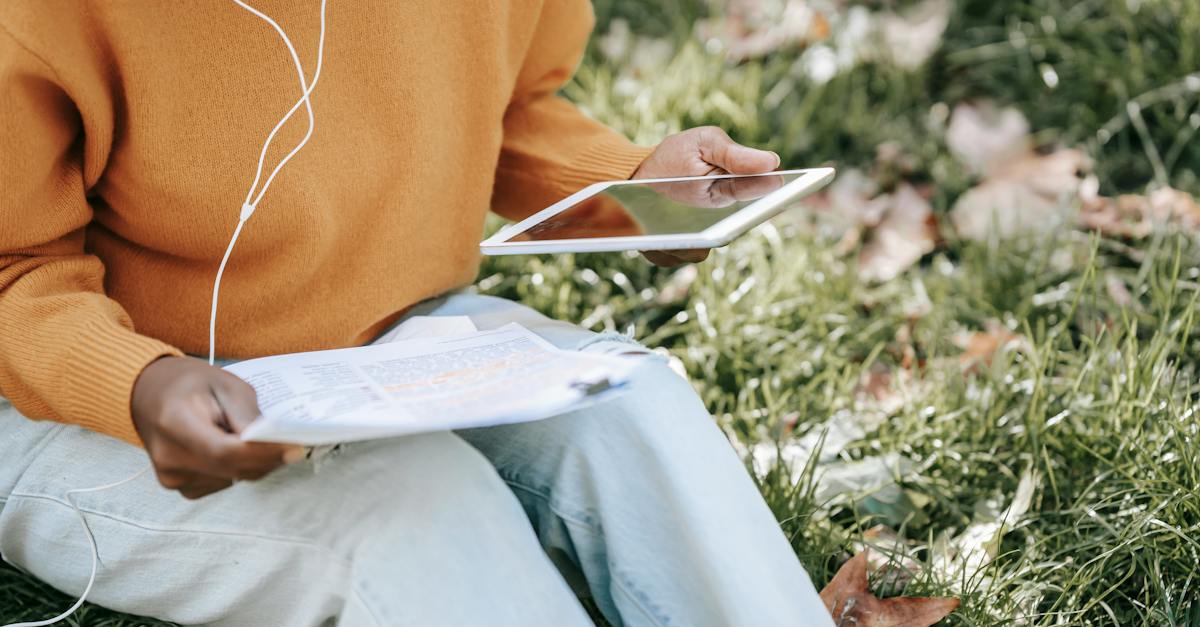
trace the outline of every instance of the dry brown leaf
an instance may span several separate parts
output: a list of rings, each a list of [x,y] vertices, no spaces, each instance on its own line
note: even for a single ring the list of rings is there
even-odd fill
[[[1186,228],[1193,229],[1200,227],[1200,205],[1192,195],[1169,187],[1165,187],[1154,191],[1149,196],[1151,211],[1157,216],[1162,216],[1175,221]]]
[[[959,359],[966,370],[972,368],[979,364],[990,364],[997,353],[1001,351],[1016,348],[1028,348],[1028,342],[1021,336],[1014,333],[997,321],[988,321],[984,331],[980,331],[961,334],[955,338],[956,343],[964,350]]]
[[[965,238],[980,241],[995,236],[1004,238],[1027,232],[1042,230],[1066,222],[1067,211],[1079,201],[1083,179],[1079,175],[1091,165],[1079,150],[1059,149],[1045,155],[1033,151],[1029,122],[1016,108],[998,109],[988,102],[977,105],[961,104],[955,107],[946,134],[946,144],[970,172],[982,177],[982,181],[959,198],[952,209],[951,218],[957,232]]]
[[[913,542],[902,537],[886,525],[878,524],[863,533],[862,541],[853,543],[858,550],[866,554],[869,570],[876,573],[877,579],[885,589],[900,590],[911,581],[914,576],[922,570],[922,563],[917,559]]]
[[[859,382],[855,389],[855,396],[865,400],[884,401],[892,396],[892,382],[893,376],[891,370],[883,364],[877,362],[861,375]]]
[[[880,15],[877,27],[886,58],[900,68],[911,70],[919,68],[942,44],[942,36],[948,24],[951,6],[947,0],[925,0],[901,14],[885,12]]]
[[[937,230],[936,223],[929,201],[907,183],[901,183],[887,199],[886,212],[876,227],[872,229],[859,255],[859,276],[866,280],[887,281],[895,277],[918,261],[923,256],[933,250],[937,241]]]
[[[819,594],[838,627],[930,627],[960,606],[957,598],[938,597],[898,597],[886,599],[878,599],[867,588],[867,576],[868,558],[866,551],[853,557],[843,565],[833,579]]]
[[[1098,231],[1107,236],[1134,239],[1146,238],[1157,226],[1176,224],[1184,228],[1194,230],[1200,227],[1200,206],[1190,194],[1167,187],[1156,190],[1145,196],[1128,194],[1113,198],[1097,196],[1085,199],[1078,216],[1078,223],[1084,229]]]
[[[1005,239],[1021,233],[1038,231],[1066,222],[1068,210],[1076,203],[1082,180],[1079,174],[1088,167],[1088,161],[1081,151],[1070,149],[1061,149],[1042,156],[1032,152],[1012,160],[995,170],[993,175],[961,196],[952,208],[951,219],[957,232],[963,237],[982,242],[995,235]]]
[[[987,102],[976,105],[959,103],[953,110],[946,133],[946,143],[951,151],[972,173],[983,176],[993,174],[1011,160],[1029,153],[1032,148],[1029,136],[1030,126],[1024,115],[1014,107],[999,109]]]
[[[936,247],[938,240],[937,223],[928,199],[928,190],[918,190],[908,183],[900,183],[892,194],[879,194],[879,187],[868,175],[856,169],[849,169],[838,177],[827,191],[814,197],[810,202],[823,229],[842,239],[834,247],[835,254],[843,255],[859,249],[859,276],[866,280],[885,281],[892,279]]]
[[[1084,229],[1097,231],[1106,236],[1133,239],[1138,239],[1148,236],[1153,226],[1139,206],[1143,204],[1143,198],[1131,195],[1123,195],[1116,198],[1098,197],[1083,204],[1078,215],[1078,225]]]

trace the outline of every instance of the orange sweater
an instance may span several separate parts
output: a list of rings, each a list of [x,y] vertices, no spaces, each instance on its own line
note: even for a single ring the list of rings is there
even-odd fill
[[[161,355],[206,353],[211,287],[267,133],[301,94],[294,67],[283,43],[267,24],[228,1],[122,2],[71,0],[6,0],[0,4],[0,393],[28,417],[69,422],[139,444],[130,416],[130,391],[143,366]],[[325,62],[313,102],[317,126],[309,144],[284,168],[242,233],[222,283],[217,339],[219,355],[241,357],[363,344],[415,302],[473,281],[486,211],[517,219],[593,181],[627,178],[647,154],[554,95],[578,62],[594,20],[587,0],[457,2],[429,0],[366,3],[355,0],[329,0]],[[316,65],[320,0],[256,0],[290,35],[310,77]],[[269,169],[308,129],[302,111],[277,136],[266,163]]]

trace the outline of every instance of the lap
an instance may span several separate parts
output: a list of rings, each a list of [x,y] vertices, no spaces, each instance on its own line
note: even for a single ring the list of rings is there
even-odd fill
[[[497,467],[513,487],[547,488],[555,466],[567,455],[606,460],[607,474],[619,476],[630,451],[678,450],[681,432],[718,432],[689,385],[654,357],[636,371],[632,386],[625,395],[546,421],[463,432],[470,445],[456,434],[442,433],[350,444],[327,458],[286,467],[259,481],[242,483],[199,501],[189,501],[157,485],[152,472],[112,490],[75,496],[98,540],[103,567],[92,598],[111,607],[139,613],[168,615],[156,609],[169,602],[174,620],[205,623],[214,613],[300,611],[319,616],[340,603],[357,548],[372,535],[404,536],[436,543],[459,530],[492,528],[500,535],[514,532],[495,512],[521,511],[492,466]],[[63,498],[67,490],[107,484],[128,477],[149,464],[144,451],[79,427],[27,420],[0,399],[0,554],[62,590],[79,592],[86,581],[89,550],[76,516]],[[457,293],[416,308],[415,315],[467,315],[480,330],[517,322],[562,348],[611,352],[648,352],[624,335],[595,333],[544,316],[524,306],[498,298]],[[263,599],[262,581],[271,581],[273,588],[329,592],[277,598],[278,607]],[[200,582],[209,588],[203,596],[163,595],[164,590],[186,591]],[[521,473],[530,480],[518,487],[510,474]],[[214,593],[223,599],[218,607],[211,604]]]
[[[440,433],[351,444],[325,459],[286,466],[260,481],[242,483],[203,499],[192,502],[158,485],[152,472],[112,490],[74,495],[96,538],[102,565],[91,599],[114,609],[202,624],[237,615],[236,624],[275,623],[279,616],[333,616],[346,598],[357,551],[377,537],[395,543],[456,544],[482,523],[515,535],[525,523],[519,506],[486,459],[454,434]],[[144,452],[123,442],[76,427],[27,420],[0,400],[0,516],[0,555],[69,594],[79,594],[88,579],[90,549],[77,517],[65,499],[67,490],[103,485],[131,476],[149,464]]]

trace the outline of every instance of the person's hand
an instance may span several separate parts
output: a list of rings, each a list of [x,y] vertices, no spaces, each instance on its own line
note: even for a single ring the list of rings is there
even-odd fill
[[[734,142],[722,129],[715,127],[697,127],[667,137],[639,167],[631,178],[639,179],[667,178],[719,174],[757,174],[769,172],[779,167],[781,159],[777,154],[740,145]],[[703,261],[708,255],[708,249],[643,251],[643,255],[653,264],[670,268],[680,264]],[[712,189],[721,190],[721,186],[712,186]]]
[[[235,375],[196,359],[183,357],[163,357],[149,364],[138,377],[132,393],[133,421],[154,466],[158,480],[166,488],[176,490],[189,499],[196,499],[228,487],[236,480],[260,478],[283,464],[299,460],[304,454],[303,447],[241,441],[237,434],[260,415],[255,390]]]

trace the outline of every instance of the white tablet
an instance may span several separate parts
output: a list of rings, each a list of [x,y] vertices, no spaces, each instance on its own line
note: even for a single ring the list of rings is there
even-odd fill
[[[505,227],[480,244],[481,252],[489,255],[709,248],[722,246],[785,209],[790,203],[821,188],[834,177],[832,167],[771,172],[757,175],[728,175],[602,182],[590,186],[519,222]]]

